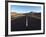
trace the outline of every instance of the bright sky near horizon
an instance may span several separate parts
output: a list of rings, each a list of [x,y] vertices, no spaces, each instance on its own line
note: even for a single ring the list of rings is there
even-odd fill
[[[35,12],[37,12],[37,13],[41,12],[41,6],[27,6],[15,5],[11,5],[11,12],[23,13]]]

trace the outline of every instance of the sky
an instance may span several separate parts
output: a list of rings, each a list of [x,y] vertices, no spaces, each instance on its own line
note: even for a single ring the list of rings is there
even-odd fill
[[[35,12],[39,13],[40,11],[41,13],[41,6],[28,6],[16,5],[11,5],[11,12],[23,13]]]

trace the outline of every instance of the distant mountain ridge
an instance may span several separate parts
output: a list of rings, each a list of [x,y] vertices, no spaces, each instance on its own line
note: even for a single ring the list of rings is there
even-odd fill
[[[35,12],[23,13],[25,14],[15,12],[11,12],[11,16],[20,16],[31,15],[41,15],[41,12],[37,13]]]
[[[19,14],[21,13],[11,12],[11,18],[13,19],[23,16],[30,16],[35,17],[33,16],[41,17],[41,13],[38,13],[32,12],[21,14],[23,13]]]

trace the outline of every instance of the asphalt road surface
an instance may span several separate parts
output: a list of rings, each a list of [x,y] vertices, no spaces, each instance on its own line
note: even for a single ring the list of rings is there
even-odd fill
[[[38,19],[28,16],[28,26],[26,28],[26,16],[22,16],[22,17],[12,20],[11,21],[11,31],[18,31],[29,30],[40,30],[41,28],[41,21],[42,20]]]

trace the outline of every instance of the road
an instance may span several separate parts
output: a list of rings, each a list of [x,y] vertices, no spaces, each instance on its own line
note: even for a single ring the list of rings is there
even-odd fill
[[[22,16],[22,17],[12,20],[11,21],[11,31],[18,31],[29,30],[40,30],[41,28],[41,21],[42,20],[38,19],[28,16],[28,26],[26,28],[26,16]]]

